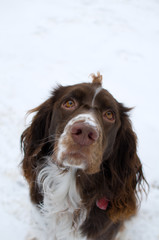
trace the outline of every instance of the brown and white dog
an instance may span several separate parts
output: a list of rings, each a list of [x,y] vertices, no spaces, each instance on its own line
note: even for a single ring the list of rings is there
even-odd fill
[[[127,114],[131,110],[120,103],[106,90],[102,88],[102,77],[98,72],[98,76],[92,75],[93,79],[92,83],[84,83],[65,87],[59,86],[52,92],[52,96],[46,101],[36,108],[30,111],[30,113],[36,113],[31,124],[23,133],[21,139],[24,155],[22,166],[25,177],[29,183],[31,200],[34,207],[33,221],[34,221],[32,237],[29,239],[44,240],[114,240],[124,221],[136,213],[139,201],[138,192],[140,192],[145,181],[142,170],[142,166],[136,152],[136,136],[132,129],[131,123]]]

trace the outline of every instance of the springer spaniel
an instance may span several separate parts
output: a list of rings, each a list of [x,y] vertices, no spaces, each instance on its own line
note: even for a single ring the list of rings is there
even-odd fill
[[[120,103],[106,90],[102,88],[102,77],[98,72],[98,76],[92,75],[93,79],[92,83],[83,83],[71,86],[59,86],[52,92],[52,96],[38,107],[30,111],[30,113],[36,113],[31,124],[22,134],[21,141],[24,153],[24,157],[22,164],[24,175],[28,182],[30,189],[30,196],[34,207],[32,236],[28,239],[45,240],[114,240],[118,232],[120,231],[124,221],[136,213],[139,202],[138,192],[141,192],[145,179],[142,170],[142,166],[136,152],[137,137],[132,129],[128,114],[131,109],[124,106]]]

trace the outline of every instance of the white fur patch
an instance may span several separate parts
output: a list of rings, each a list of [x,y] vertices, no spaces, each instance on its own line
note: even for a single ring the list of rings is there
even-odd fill
[[[102,89],[102,87],[100,87],[96,89],[92,102],[92,108],[94,105],[95,99],[96,97]]]
[[[78,169],[85,169],[86,168],[86,164],[82,163],[79,165],[73,165],[69,163],[66,161],[62,163],[64,164],[63,165],[67,167],[70,167]]]
[[[86,217],[86,210],[82,208],[80,196],[76,188],[76,177],[75,179],[76,170],[72,168],[69,168],[69,171],[64,171],[57,166],[48,158],[48,163],[39,173],[37,181],[40,188],[44,195],[44,201],[40,208],[34,207],[34,232],[33,237],[38,240],[86,240],[87,238],[81,236],[80,231],[80,226],[84,221]],[[75,221],[74,216],[74,212],[80,210],[79,216]]]
[[[97,123],[93,115],[94,114],[88,113],[83,113],[85,114],[80,114],[70,120],[66,126],[63,134],[65,134],[66,130],[67,132],[68,127],[73,125],[74,123],[79,121],[83,121],[93,127],[96,127],[97,129]]]

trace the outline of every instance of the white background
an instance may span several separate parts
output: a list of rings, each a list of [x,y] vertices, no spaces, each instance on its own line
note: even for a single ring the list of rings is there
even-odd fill
[[[23,240],[29,226],[29,205],[28,188],[18,166],[22,158],[20,151],[20,136],[30,119],[25,122],[25,115],[28,110],[35,107],[46,99],[55,85],[59,83],[64,85],[90,81],[89,74],[95,73],[99,70],[103,76],[103,86],[112,93],[117,100],[129,107],[136,106],[130,116],[132,120],[134,129],[138,136],[138,152],[143,164],[146,177],[150,185],[150,191],[147,201],[144,197],[139,214],[128,222],[120,240],[159,240],[159,126],[159,7],[159,0],[59,0],[0,0],[0,7],[0,195],[0,239],[7,240]]]

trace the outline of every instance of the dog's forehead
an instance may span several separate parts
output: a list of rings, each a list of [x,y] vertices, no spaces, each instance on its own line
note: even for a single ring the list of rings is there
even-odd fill
[[[110,107],[112,105],[116,105],[116,101],[114,97],[105,89],[99,84],[97,82],[95,82],[90,83],[82,83],[69,86],[63,88],[66,89],[62,92],[61,99],[64,100],[70,98],[74,98],[78,100],[81,100],[86,103],[89,103],[90,106],[93,107],[97,104],[101,105],[106,105],[110,103]]]

